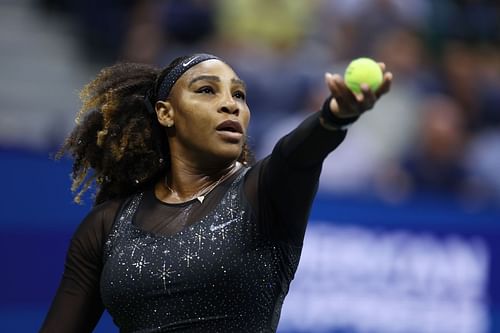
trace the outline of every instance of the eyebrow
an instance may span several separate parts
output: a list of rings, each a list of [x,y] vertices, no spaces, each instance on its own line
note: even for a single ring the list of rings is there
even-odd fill
[[[188,87],[191,87],[191,85],[198,81],[203,80],[217,82],[221,82],[220,78],[218,76],[212,75],[202,75],[197,77],[196,77],[189,82]],[[232,83],[242,85],[246,90],[246,86],[245,82],[240,79],[233,78],[231,81]]]
[[[244,81],[240,79],[236,79],[235,78],[231,79],[231,82],[235,84],[237,84],[243,86],[243,87],[246,91],[246,85]]]

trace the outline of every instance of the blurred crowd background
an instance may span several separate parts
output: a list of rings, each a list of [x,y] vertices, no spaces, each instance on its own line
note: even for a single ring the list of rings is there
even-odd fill
[[[247,83],[252,122],[249,140],[258,158],[267,154],[277,140],[300,122],[307,114],[320,108],[327,94],[323,79],[325,70],[342,74],[351,59],[367,55],[385,63],[394,76],[392,91],[353,127],[345,143],[326,161],[320,191],[347,195],[371,195],[390,202],[403,202],[417,193],[429,193],[452,197],[472,211],[500,203],[500,77],[500,4],[493,0],[273,0],[167,0],[163,1],[105,0],[72,1],[68,0],[1,0],[0,5],[1,74],[0,79],[0,146],[53,152],[73,126],[73,118],[79,107],[78,90],[102,68],[118,61],[144,62],[164,66],[176,56],[201,51],[219,55],[230,63]]]

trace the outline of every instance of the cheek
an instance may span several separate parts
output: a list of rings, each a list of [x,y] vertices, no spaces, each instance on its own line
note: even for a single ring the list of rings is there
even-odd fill
[[[191,136],[197,140],[211,134],[214,126],[212,121],[208,118],[197,114],[193,114],[186,118],[185,117],[185,122],[184,126],[187,133]]]
[[[175,120],[180,126],[182,122],[183,129],[189,131],[189,132],[196,131],[200,132],[201,131],[212,126],[212,122],[210,121],[209,112],[204,111],[204,103],[199,103],[192,102],[190,103],[183,103],[179,104],[176,114]]]
[[[250,112],[248,108],[248,106],[242,113],[241,117],[242,125],[244,126],[245,130],[246,131],[247,131],[251,116]]]

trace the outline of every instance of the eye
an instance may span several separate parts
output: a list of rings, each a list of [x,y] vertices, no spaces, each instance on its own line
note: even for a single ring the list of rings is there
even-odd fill
[[[246,96],[244,92],[240,91],[236,91],[233,96],[236,98],[243,100],[247,99],[246,98]]]
[[[195,92],[199,93],[206,94],[212,94],[214,93],[214,89],[212,87],[208,86],[204,86],[200,88]]]

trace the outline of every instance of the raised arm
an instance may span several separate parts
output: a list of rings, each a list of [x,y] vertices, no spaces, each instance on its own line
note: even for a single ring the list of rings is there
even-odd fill
[[[325,102],[322,110],[308,117],[295,129],[278,142],[271,155],[258,163],[248,176],[258,178],[253,184],[257,184],[256,188],[246,186],[250,201],[254,203],[263,230],[274,238],[289,242],[301,246],[310,210],[317,188],[323,160],[344,140],[347,131],[346,127],[356,121],[362,113],[372,108],[380,97],[389,91],[392,78],[392,73],[385,73],[383,83],[376,92],[372,92],[366,85],[362,85],[362,94],[356,95],[349,90],[340,76],[327,73],[324,80],[332,94]],[[385,71],[385,66],[380,63],[381,68]]]

